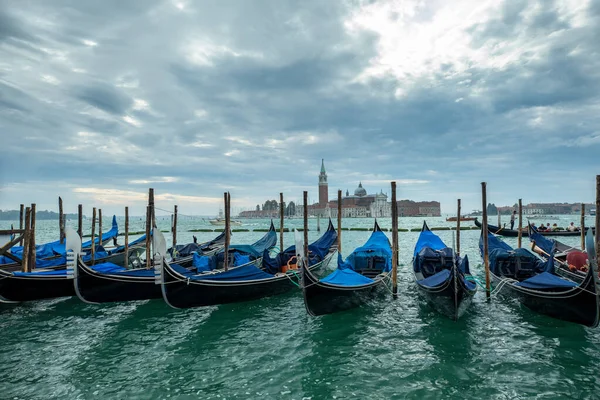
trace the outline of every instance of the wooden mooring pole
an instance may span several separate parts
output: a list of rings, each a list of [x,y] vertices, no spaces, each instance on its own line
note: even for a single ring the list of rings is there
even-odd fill
[[[29,271],[35,268],[36,262],[36,244],[35,246],[36,240],[35,232],[36,222],[36,205],[34,202],[31,206],[30,229],[29,260]]]
[[[581,238],[581,247],[582,251],[585,251],[585,204],[581,202],[581,216],[580,220]]]
[[[596,175],[596,222],[595,226],[596,232],[596,259],[597,261],[600,257],[598,257],[600,254],[600,211],[600,175]]]
[[[308,268],[310,264],[308,256],[308,192],[304,190],[303,195],[303,205],[304,225],[303,236],[304,240],[303,247],[303,257],[304,259],[302,264],[303,268]],[[298,249],[295,250],[298,252]]]
[[[342,191],[338,189],[337,204],[337,243],[338,253],[341,254],[342,248]]]
[[[398,240],[398,217],[396,197],[396,182],[392,180],[391,185],[391,200],[392,236],[392,290],[393,298],[397,300],[398,294],[397,282],[398,254],[399,254],[398,249],[399,245]]]
[[[102,210],[100,209],[98,209],[98,227],[99,245],[102,246],[103,246],[103,241],[102,222]]]
[[[94,265],[95,263],[95,247],[96,249],[95,242],[95,234],[96,214],[96,209],[94,206],[92,213],[91,237],[91,260],[92,258],[91,264]]]
[[[230,235],[230,222],[229,205],[229,201],[230,197],[228,192],[225,192],[224,195],[225,220],[225,236],[224,259],[224,270],[227,271],[229,266],[229,257]]]
[[[280,252],[284,252],[284,216],[285,210],[284,203],[283,194],[284,193],[280,192],[280,242],[279,246],[281,250]]]
[[[124,256],[125,254],[124,263],[124,267],[128,269],[129,261],[129,244],[128,240],[129,222],[129,215],[128,208],[126,205],[125,210],[125,218],[124,227],[125,231],[124,236]]]
[[[518,219],[519,217],[518,224],[518,248],[522,248],[522,231],[523,227],[522,222],[522,199],[518,199]]]
[[[154,197],[154,189],[150,187],[149,192],[149,205],[151,209],[151,219],[150,217],[151,223],[151,228],[155,228],[156,226],[155,206]]]
[[[23,242],[22,268],[22,272],[30,272],[29,265],[29,258],[30,230],[31,208],[26,206],[25,212],[24,223],[25,225],[24,230],[25,230]]]
[[[20,204],[20,215],[19,219],[20,219],[19,225],[19,229],[22,230],[23,230],[24,218],[24,204]],[[23,246],[23,243],[24,239],[21,239],[20,241],[20,245]]]
[[[82,204],[79,204],[78,207],[78,234],[81,239],[83,237],[82,222],[83,215]]]
[[[481,232],[483,240],[483,254],[485,271],[486,285],[486,296],[489,300],[491,296],[491,286],[489,266],[488,234],[487,209],[486,182],[481,182],[482,192],[482,202],[483,208],[482,225]]]
[[[146,248],[146,267],[148,270],[151,266],[151,255],[152,257],[151,250],[151,235],[152,227],[151,229],[152,219],[151,206],[147,204],[146,213],[146,219],[145,230],[146,238],[145,242]]]
[[[60,244],[63,244],[65,239],[64,232],[63,203],[62,199],[59,195],[58,201],[59,199],[59,240]]]
[[[457,216],[456,237],[456,247],[455,251],[456,255],[460,255],[460,235],[461,205],[461,199],[457,199]]]
[[[178,206],[176,205],[174,205],[174,210],[173,219],[172,230],[173,250],[175,250],[175,248],[177,241],[177,222]]]

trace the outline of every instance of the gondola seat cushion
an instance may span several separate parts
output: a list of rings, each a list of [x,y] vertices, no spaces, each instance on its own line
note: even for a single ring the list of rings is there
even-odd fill
[[[450,275],[450,270],[444,269],[436,274],[424,279],[417,281],[419,285],[430,288],[433,288],[441,285],[449,279]]]

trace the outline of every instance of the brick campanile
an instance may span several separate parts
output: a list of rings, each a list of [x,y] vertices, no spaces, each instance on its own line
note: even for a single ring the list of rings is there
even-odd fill
[[[321,170],[319,176],[319,208],[325,208],[328,202],[328,189],[327,176],[324,165],[324,160],[322,160]]]

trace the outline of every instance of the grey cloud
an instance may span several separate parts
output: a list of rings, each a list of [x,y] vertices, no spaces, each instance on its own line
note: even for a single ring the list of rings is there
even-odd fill
[[[87,85],[77,86],[72,89],[74,96],[83,101],[91,105],[109,113],[119,115],[124,114],[127,109],[130,108],[133,102],[131,98],[118,89],[107,84],[98,83]]]
[[[483,179],[493,179],[509,193],[511,186],[527,187],[518,181],[523,167],[536,166],[536,157],[568,156],[570,172],[576,173],[590,167],[582,158],[594,157],[598,147],[557,149],[558,142],[579,137],[592,137],[599,122],[590,104],[598,103],[597,63],[592,56],[598,49],[590,25],[573,29],[550,6],[530,19],[523,19],[525,2],[506,1],[498,18],[472,28],[474,47],[513,40],[515,36],[544,38],[545,52],[537,61],[519,60],[501,68],[485,68],[475,65],[463,72],[450,62],[412,85],[401,98],[394,97],[395,89],[410,87],[390,76],[370,79],[367,83],[350,83],[377,54],[377,38],[371,34],[348,36],[342,22],[352,9],[353,3],[272,1],[258,2],[190,2],[182,13],[169,2],[33,2],[13,15],[43,16],[52,22],[51,28],[31,26],[27,33],[34,39],[39,37],[51,51],[36,63],[26,62],[14,43],[26,44],[12,24],[10,31],[11,48],[0,47],[0,59],[10,59],[10,68],[0,72],[9,86],[0,84],[0,106],[11,109],[10,115],[0,112],[0,127],[8,133],[6,165],[30,159],[27,167],[1,177],[0,186],[15,181],[60,179],[84,186],[96,185],[131,190],[130,181],[155,176],[176,176],[178,182],[157,184],[157,188],[188,195],[218,195],[223,184],[243,188],[244,195],[261,197],[284,189],[281,182],[294,182],[294,187],[315,187],[321,157],[325,158],[332,186],[352,189],[361,173],[381,177],[422,179],[425,169],[440,170],[427,187],[405,190],[420,194],[466,187]],[[67,145],[80,143],[79,131],[96,132],[109,148],[100,151],[90,143],[84,152],[66,150]],[[196,43],[223,50],[209,55],[208,66],[191,63],[189,44]],[[284,148],[268,145],[271,140],[310,135],[323,139],[329,134],[333,139],[314,143],[290,142]],[[539,126],[530,124],[540,106],[549,108]],[[28,143],[26,150],[17,138],[43,135],[44,141]],[[430,20],[435,11],[425,6],[416,19]],[[133,98],[147,101],[150,108],[133,110]],[[39,78],[52,74],[60,83],[50,86]],[[137,119],[140,128],[123,121],[124,115]],[[99,43],[96,47],[81,45],[84,39]],[[547,35],[557,30],[568,30],[568,35]],[[566,111],[552,118],[551,109]],[[535,146],[525,146],[523,140],[535,141]],[[501,167],[493,164],[500,159],[507,160]],[[213,147],[194,147],[195,142]],[[226,139],[239,136],[241,142]]]
[[[11,14],[0,8],[0,41],[5,41],[9,39],[15,39],[30,42],[37,42],[38,40],[35,36],[30,34],[27,29],[23,29],[25,25],[23,20]]]

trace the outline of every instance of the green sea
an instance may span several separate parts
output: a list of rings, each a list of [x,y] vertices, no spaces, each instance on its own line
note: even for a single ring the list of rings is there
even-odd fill
[[[171,309],[161,300],[95,305],[84,304],[76,298],[64,298],[13,305],[0,304],[0,399],[407,399],[600,399],[600,331],[538,315],[514,302],[495,295],[489,302],[481,289],[464,317],[456,323],[435,313],[419,297],[411,274],[411,257],[419,232],[400,232],[399,297],[395,300],[387,293],[360,308],[315,319],[306,313],[300,291],[250,302],[184,310]],[[216,232],[188,232],[192,229],[214,228],[201,218],[180,217],[178,223],[178,243],[190,242],[195,234],[201,242],[216,236]],[[472,272],[482,280],[484,275],[477,246],[479,230],[465,230],[461,232],[461,254],[470,256]],[[343,256],[367,240],[369,231],[342,231]],[[37,221],[36,242],[41,243],[58,238],[56,221]],[[263,236],[263,232],[234,232],[231,243],[249,243]],[[551,216],[533,220],[566,226],[570,221],[579,222],[579,216]],[[317,219],[310,219],[309,241],[316,239],[326,229],[326,221],[320,220],[321,232],[317,232]],[[244,220],[243,229],[268,229],[269,220]],[[373,219],[345,219],[344,227],[372,227]],[[400,228],[419,228],[423,218],[400,218]],[[454,226],[442,217],[426,219],[430,227]],[[143,231],[143,219],[133,217],[130,230]],[[158,217],[159,228],[169,230],[170,217]],[[451,246],[452,231],[438,231],[442,239]],[[285,220],[286,227],[302,227],[302,220]],[[293,233],[285,233],[284,246],[292,245]],[[564,238],[563,242],[579,245],[579,238]],[[380,219],[381,227],[391,227],[390,219]],[[11,221],[1,221],[0,228],[9,228]],[[110,227],[110,218],[104,218],[105,231]],[[515,247],[517,238],[505,238]],[[586,225],[593,225],[592,217],[587,218]]]

